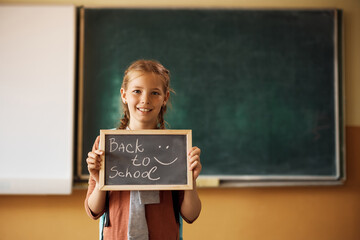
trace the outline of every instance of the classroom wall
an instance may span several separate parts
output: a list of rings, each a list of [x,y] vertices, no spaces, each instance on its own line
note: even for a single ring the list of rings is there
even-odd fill
[[[160,0],[147,1],[143,0],[122,1],[102,0],[67,0],[41,1],[0,0],[0,2],[13,3],[69,3],[79,5],[99,4],[113,6],[160,7],[227,7],[256,8],[339,8],[344,10],[345,37],[344,46],[345,51],[346,139],[347,180],[343,186],[311,187],[272,187],[212,189],[198,189],[203,205],[203,210],[199,219],[192,225],[184,225],[184,236],[185,240],[198,239],[291,240],[309,239],[314,240],[360,240],[360,149],[358,145],[360,141],[360,109],[357,104],[360,100],[360,44],[360,0],[275,0],[271,1],[263,0],[242,1],[230,0],[213,0],[209,1],[193,0],[175,0],[171,2]],[[97,239],[98,233],[98,222],[90,220],[84,212],[83,201],[86,193],[85,189],[74,189],[72,194],[68,196],[26,196],[0,195],[0,238],[5,240],[16,239]]]

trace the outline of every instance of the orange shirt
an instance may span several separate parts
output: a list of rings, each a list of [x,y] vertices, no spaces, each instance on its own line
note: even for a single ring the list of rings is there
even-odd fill
[[[179,239],[179,225],[176,221],[174,213],[172,195],[172,191],[160,191],[160,204],[149,204],[145,205],[145,211],[149,234],[149,240],[175,240]],[[109,209],[110,227],[104,227],[104,240],[126,240],[127,238],[129,213],[130,197],[130,191],[110,191],[109,196]],[[95,180],[90,177],[89,181],[89,185],[85,202],[85,208],[88,215],[93,219],[98,219],[104,212],[94,215],[88,207],[88,199],[94,189],[96,184]],[[180,191],[179,198],[179,207],[182,204],[184,191]]]

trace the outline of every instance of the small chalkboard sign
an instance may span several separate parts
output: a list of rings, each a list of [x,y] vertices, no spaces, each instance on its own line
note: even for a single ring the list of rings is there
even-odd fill
[[[102,162],[103,163],[100,172],[100,190],[181,190],[192,189],[193,185],[192,172],[188,170],[187,157],[187,153],[192,144],[192,130],[110,130],[100,130],[100,149],[104,151]]]

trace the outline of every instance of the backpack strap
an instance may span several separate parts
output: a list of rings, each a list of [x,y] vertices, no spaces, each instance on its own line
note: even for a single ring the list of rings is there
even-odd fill
[[[172,191],[172,196],[173,206],[174,214],[176,222],[177,223],[179,224],[180,222],[180,210],[179,195],[179,191],[173,190]]]
[[[109,227],[110,225],[109,210],[109,191],[107,191],[106,194],[105,206],[104,221],[104,227]]]

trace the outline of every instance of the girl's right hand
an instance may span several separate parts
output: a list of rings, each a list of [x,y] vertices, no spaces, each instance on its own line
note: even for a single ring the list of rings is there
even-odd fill
[[[92,148],[92,151],[88,153],[88,157],[86,160],[86,161],[88,165],[88,170],[90,174],[91,178],[92,176],[96,182],[97,183],[99,183],[99,171],[101,167],[101,160],[102,162],[101,156],[105,153],[97,148],[99,148],[100,135],[96,139]]]

